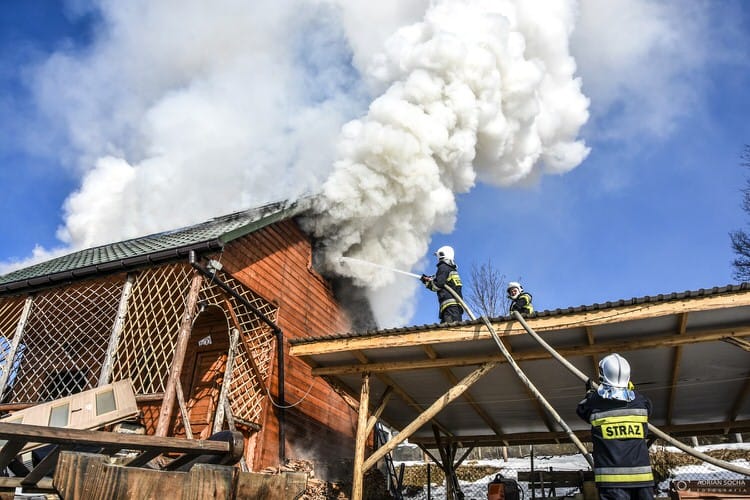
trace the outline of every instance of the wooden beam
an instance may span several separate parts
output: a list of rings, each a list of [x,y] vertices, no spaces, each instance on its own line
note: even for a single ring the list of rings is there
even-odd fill
[[[499,435],[503,433],[501,428],[478,403],[474,398],[468,389],[462,396],[468,403],[475,412],[488,426],[494,432]],[[460,381],[449,368],[445,367],[440,370],[451,385],[455,385]],[[438,353],[430,346],[423,346],[424,351],[428,355],[429,359],[438,359]]]
[[[670,387],[667,405],[666,424],[669,425],[672,423],[673,411],[675,404],[679,373],[683,346],[679,345],[674,348],[670,383]],[[685,335],[687,327],[688,313],[683,313],[679,315],[679,321],[677,331],[678,335]]]
[[[214,419],[212,432],[216,433],[222,430],[225,418],[225,402],[229,404],[228,397],[231,385],[235,358],[240,333],[238,328],[232,328],[230,334],[230,339],[229,346],[225,368],[224,376],[221,387],[216,411]]]
[[[355,448],[355,452],[353,469],[353,478],[351,500],[362,500],[364,489],[364,474],[367,469],[363,468],[366,447],[368,414],[369,409],[370,377],[369,373],[362,374],[362,383],[360,395],[360,403]]]
[[[569,440],[566,432],[538,432],[506,434],[502,436],[490,435],[455,436],[449,439],[464,447],[473,446],[495,446],[502,445],[503,441],[508,441],[511,445],[526,444],[547,444]],[[716,422],[705,424],[682,424],[667,426],[659,426],[660,430],[673,436],[715,435],[718,433],[743,432],[750,432],[750,419],[745,421],[723,422]],[[408,440],[421,447],[432,448],[436,446],[434,438],[426,436],[412,436]],[[580,429],[573,432],[583,441],[591,441],[590,429]]]
[[[185,308],[177,337],[176,344],[168,379],[166,384],[164,398],[161,407],[155,435],[162,437],[167,435],[173,411],[175,399],[175,386],[179,382],[192,328],[193,319],[195,315],[198,298],[203,281],[202,275],[197,270],[193,270],[191,284],[186,301]]]
[[[28,295],[25,300],[24,306],[22,313],[16,326],[15,332],[12,339],[11,346],[5,357],[5,361],[0,374],[0,394],[4,394],[13,365],[19,344],[24,333],[25,327],[33,302],[33,295]]]
[[[393,389],[391,386],[387,386],[380,399],[376,407],[376,409],[369,418],[367,424],[367,435],[371,432],[377,422],[378,419],[384,410],[393,393]]]
[[[738,393],[733,404],[728,417],[728,421],[735,421],[744,403],[747,399],[748,395],[750,395],[750,373],[746,378],[743,386]]]
[[[385,385],[393,388],[393,391],[408,405],[420,413],[424,412],[424,408],[418,403],[386,373],[378,373],[374,375]],[[360,352],[355,352],[354,354],[363,365],[369,363],[368,358]],[[435,420],[435,424],[439,426],[442,431],[450,435],[452,434],[445,425]]]
[[[688,298],[669,301],[651,302],[611,307],[590,311],[528,318],[527,323],[538,333],[566,329],[583,328],[611,323],[615,319],[619,322],[634,321],[689,312],[745,306],[750,305],[750,291],[739,292]],[[483,324],[479,320],[471,323],[428,330],[407,331],[391,335],[377,334],[301,343],[291,346],[290,355],[303,356],[348,351],[455,342],[474,340],[491,340],[491,335],[483,328]],[[522,326],[516,324],[510,328],[503,328],[498,325],[507,325],[507,321],[498,321],[493,323],[497,330],[505,330],[504,335],[523,335],[525,331]]]
[[[367,459],[363,465],[363,473],[374,465],[384,456],[391,451],[399,444],[410,437],[413,433],[429,421],[440,411],[451,402],[457,398],[483,376],[497,366],[497,363],[492,362],[484,364],[462,379],[459,384],[451,388],[442,396],[436,400],[433,404],[382,447],[377,450]]]
[[[585,326],[585,331],[587,339],[588,346],[592,346],[595,344],[595,340],[593,331],[593,327],[589,326]],[[592,366],[592,373],[598,374],[598,364],[599,362],[597,354],[591,354]]]
[[[741,327],[701,330],[686,335],[661,334],[624,341],[601,342],[590,346],[575,346],[555,349],[564,357],[585,356],[610,352],[622,352],[659,347],[666,347],[716,341],[729,337],[742,337],[750,335],[750,325]],[[486,354],[488,355],[442,358],[431,360],[410,360],[393,362],[341,365],[313,368],[312,373],[316,376],[360,373],[364,371],[379,372],[408,371],[412,370],[477,365],[489,362],[506,362],[502,354]],[[545,350],[539,349],[524,351],[516,351],[513,358],[517,361],[524,361],[550,359],[551,355]]]

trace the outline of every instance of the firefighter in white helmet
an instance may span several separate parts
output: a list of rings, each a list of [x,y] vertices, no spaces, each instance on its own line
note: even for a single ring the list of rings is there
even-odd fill
[[[630,366],[626,359],[615,353],[603,358],[599,364],[600,386],[595,390],[590,379],[586,381],[587,396],[577,405],[577,414],[591,425],[595,479],[600,499],[608,500],[631,499],[644,499],[649,500],[654,498],[654,478],[650,463],[647,440],[648,419],[652,411],[652,403],[647,397],[635,391],[630,379]]]
[[[507,292],[508,297],[511,301],[509,312],[517,311],[524,316],[527,316],[533,313],[532,297],[530,293],[525,292],[521,284],[515,281],[508,283]]]
[[[439,316],[441,323],[448,323],[457,322],[462,321],[463,309],[458,301],[445,287],[450,287],[458,296],[462,298],[462,284],[454,258],[455,256],[453,248],[449,246],[442,246],[434,253],[438,260],[436,272],[434,276],[422,275],[420,279],[424,283],[425,287],[437,293],[439,305]]]

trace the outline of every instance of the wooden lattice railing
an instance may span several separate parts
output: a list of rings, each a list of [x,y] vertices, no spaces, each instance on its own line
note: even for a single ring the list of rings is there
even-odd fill
[[[25,325],[21,319],[26,296],[0,298],[0,370],[10,369],[3,403],[11,405],[35,404],[92,388],[101,383],[131,378],[137,395],[157,395],[164,392],[173,358],[175,343],[190,283],[192,268],[187,263],[164,265],[141,271],[131,276],[132,286],[126,284],[126,274],[103,279],[91,280],[33,294]],[[234,418],[251,423],[259,423],[273,349],[274,333],[239,301],[227,294],[216,285],[206,281],[201,289],[199,302],[220,307],[227,318],[228,329],[239,328],[243,342],[236,353],[228,398]],[[275,322],[277,307],[252,292],[227,274],[221,279],[267,317]],[[116,338],[116,350],[110,353],[111,371],[102,370],[112,338]],[[125,304],[121,327],[116,326],[120,303]],[[7,361],[16,344],[14,365]],[[104,372],[106,380],[99,380]]]

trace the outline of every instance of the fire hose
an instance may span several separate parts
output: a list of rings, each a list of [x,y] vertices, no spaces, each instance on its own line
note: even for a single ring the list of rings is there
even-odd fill
[[[541,403],[557,424],[561,426],[571,440],[576,446],[584,457],[592,469],[594,466],[593,459],[591,455],[583,444],[567,424],[536,387],[528,378],[509,352],[492,325],[486,315],[481,315],[481,319],[504,356],[519,378]],[[467,313],[472,320],[477,319],[471,311],[460,296],[447,283],[444,287],[457,301]]]
[[[673,438],[659,429],[649,422],[648,427],[649,431],[658,437],[688,454],[718,467],[742,474],[750,476],[750,469],[739,466],[710,456],[692,448]],[[590,379],[558,353],[530,327],[518,311],[513,311],[513,316],[534,339],[558,361],[581,380],[585,382]],[[592,387],[597,388],[598,384],[592,380]]]
[[[504,356],[519,378],[531,392],[542,404],[558,425],[560,425],[572,441],[580,451],[593,470],[593,458],[586,448],[561,417],[546,399],[528,378],[502,342],[499,336],[486,316],[482,314],[481,319]],[[405,275],[417,278],[422,276],[412,273],[349,257],[342,257],[341,260],[347,260],[367,264]],[[476,318],[464,301],[447,283],[444,287],[456,300],[467,313],[472,320]]]

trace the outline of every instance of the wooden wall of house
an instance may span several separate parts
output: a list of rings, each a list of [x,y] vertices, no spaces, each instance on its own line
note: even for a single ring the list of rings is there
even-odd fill
[[[293,220],[286,220],[264,228],[228,244],[221,257],[224,270],[259,295],[278,306],[278,325],[284,333],[285,387],[286,404],[293,404],[304,397],[303,402],[285,411],[286,458],[314,460],[317,467],[333,467],[344,458],[352,458],[357,420],[356,412],[321,378],[313,378],[308,365],[288,355],[288,339],[323,335],[335,332],[348,331],[349,323],[343,310],[334,297],[331,285],[311,268],[312,250],[310,241]],[[257,439],[252,468],[256,470],[279,465],[279,432],[278,409],[266,401],[261,431]],[[278,395],[276,359],[274,355],[271,379],[271,391],[274,396]]]

